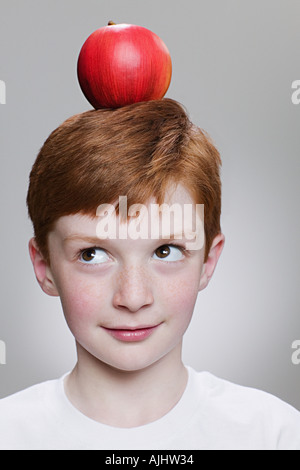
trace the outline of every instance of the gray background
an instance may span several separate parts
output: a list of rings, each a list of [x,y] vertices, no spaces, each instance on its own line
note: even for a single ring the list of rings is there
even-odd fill
[[[119,1],[80,0],[0,0],[0,79],[7,83],[7,103],[0,106],[0,129],[1,261],[0,266],[1,294],[0,339],[6,343],[7,365],[0,365],[0,398],[35,383],[57,377],[73,367],[75,360],[74,341],[64,321],[59,299],[47,297],[36,283],[26,246],[33,232],[24,206],[29,172],[39,149],[50,132],[69,116],[91,108],[78,86],[76,71],[77,58],[83,42],[96,29],[107,24],[108,20],[138,24],[154,31],[166,42],[173,60],[172,83],[167,95],[183,103],[187,108],[193,121],[210,133],[222,155],[223,204],[222,225],[226,238],[226,245],[211,285],[199,295],[192,323],[186,335],[184,361],[198,370],[208,370],[219,376],[238,383],[262,389],[276,395],[300,409],[300,367],[292,364],[292,342],[300,337],[299,298],[299,182],[300,106],[291,104],[292,82],[300,78],[299,46],[300,42],[300,2],[291,0],[151,0]]]

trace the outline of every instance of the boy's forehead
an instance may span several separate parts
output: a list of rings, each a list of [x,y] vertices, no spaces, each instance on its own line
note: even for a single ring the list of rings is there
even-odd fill
[[[190,240],[198,227],[196,217],[203,219],[203,213],[199,214],[198,207],[193,200],[188,190],[183,185],[169,186],[164,199],[164,203],[159,206],[154,196],[145,205],[137,203],[131,206],[127,206],[127,198],[124,196],[119,196],[119,200],[112,204],[101,204],[95,211],[95,216],[82,213],[60,217],[56,222],[54,229],[58,235],[63,238],[63,241],[82,236],[93,237],[100,239],[118,239],[131,238],[157,239],[172,238],[172,237],[181,239],[185,236]],[[122,213],[122,222],[114,209],[119,202],[119,209]]]

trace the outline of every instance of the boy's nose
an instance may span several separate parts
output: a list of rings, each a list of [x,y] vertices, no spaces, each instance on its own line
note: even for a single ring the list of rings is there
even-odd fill
[[[141,308],[152,305],[154,300],[153,296],[152,287],[149,276],[142,268],[136,266],[132,266],[123,269],[118,275],[116,279],[113,303],[115,308],[124,309],[134,313],[140,310]]]

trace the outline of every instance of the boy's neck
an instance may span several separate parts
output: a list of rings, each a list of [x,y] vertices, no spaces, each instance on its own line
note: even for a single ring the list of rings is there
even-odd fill
[[[121,371],[99,361],[77,344],[78,361],[74,369],[65,379],[65,391],[68,398],[77,409],[90,418],[110,426],[128,428],[144,425],[159,419],[170,411],[181,398],[187,385],[188,373],[181,360],[182,345],[180,344],[168,354],[152,365],[137,371]]]

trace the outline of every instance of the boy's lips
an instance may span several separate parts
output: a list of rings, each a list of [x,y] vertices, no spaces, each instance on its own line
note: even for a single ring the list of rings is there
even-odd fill
[[[115,328],[111,328],[101,327],[105,330],[112,336],[117,339],[121,341],[130,342],[134,342],[141,341],[147,338],[159,327],[161,323],[154,326],[149,326],[129,327],[127,326]]]

